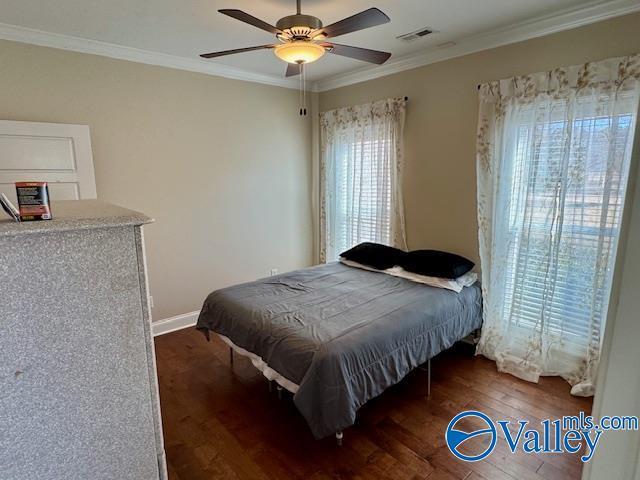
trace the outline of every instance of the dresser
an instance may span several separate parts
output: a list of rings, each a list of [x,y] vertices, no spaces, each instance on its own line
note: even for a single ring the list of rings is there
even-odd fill
[[[143,233],[143,225],[153,221],[145,215],[95,200],[82,200],[52,203],[52,221],[15,223],[7,219],[0,220],[0,479],[5,480],[146,480],[167,478],[153,343],[151,329]]]

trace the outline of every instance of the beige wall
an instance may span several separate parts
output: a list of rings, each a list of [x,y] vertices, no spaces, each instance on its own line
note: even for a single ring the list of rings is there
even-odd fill
[[[216,288],[268,275],[271,267],[284,271],[312,263],[312,235],[310,193],[310,121],[298,117],[297,91],[17,43],[0,41],[0,119],[86,124],[91,128],[98,198],[147,213],[157,221],[146,229],[151,292],[155,299],[154,318],[158,319],[199,309],[206,294]]]
[[[523,42],[425,66],[417,69],[321,93],[319,103],[320,111],[395,96],[409,96],[405,142],[406,161],[404,195],[409,248],[434,248],[453,251],[478,260],[476,208],[475,145],[478,101],[476,87],[480,82],[616,56],[640,52],[640,15],[636,14],[541,38]]]

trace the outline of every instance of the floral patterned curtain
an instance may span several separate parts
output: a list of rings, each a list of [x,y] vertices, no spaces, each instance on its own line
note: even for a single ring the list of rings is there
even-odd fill
[[[321,113],[320,122],[320,262],[335,261],[341,252],[361,242],[368,241],[386,244],[406,249],[405,229],[401,182],[402,176],[402,142],[406,103],[404,98],[392,98],[358,106],[348,107]]]
[[[573,395],[592,395],[601,348],[628,174],[640,92],[640,54],[486,83],[480,86],[480,108],[477,142],[477,182],[479,235],[484,301],[484,324],[478,352],[496,361],[499,369],[536,383],[540,375],[560,375],[571,384]]]

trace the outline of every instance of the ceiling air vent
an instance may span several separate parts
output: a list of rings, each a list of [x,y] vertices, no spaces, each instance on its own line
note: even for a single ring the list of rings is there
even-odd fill
[[[422,29],[412,32],[401,35],[396,37],[398,39],[407,42],[415,41],[430,34],[434,33],[434,30],[427,28],[422,28]]]

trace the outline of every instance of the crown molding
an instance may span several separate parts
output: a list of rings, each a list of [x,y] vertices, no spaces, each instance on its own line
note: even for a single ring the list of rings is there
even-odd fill
[[[416,68],[441,61],[497,47],[559,32],[631,13],[640,11],[640,2],[636,0],[610,0],[605,2],[591,3],[582,7],[567,10],[513,25],[509,27],[471,36],[456,40],[456,45],[446,48],[435,48],[393,59],[383,65],[367,67],[315,82],[314,90],[322,92]]]
[[[0,39],[77,52],[108,57],[116,59],[188,71],[287,88],[298,88],[298,82],[294,80],[263,74],[256,73],[237,68],[195,59],[160,53],[72,36],[48,32],[4,23],[0,23]]]

